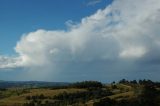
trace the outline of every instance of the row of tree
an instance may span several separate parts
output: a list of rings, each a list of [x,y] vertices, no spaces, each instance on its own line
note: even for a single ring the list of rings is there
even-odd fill
[[[119,81],[119,83],[126,84],[134,84],[147,85],[155,85],[160,86],[160,83],[158,82],[154,82],[150,80],[142,79],[144,80],[137,80],[139,81],[135,80],[131,80],[131,81],[124,79],[123,79]],[[115,83],[114,81],[113,83]]]

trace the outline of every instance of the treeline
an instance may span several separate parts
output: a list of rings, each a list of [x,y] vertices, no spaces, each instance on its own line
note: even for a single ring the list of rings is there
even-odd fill
[[[100,82],[96,81],[81,81],[83,82],[78,82],[69,84],[64,86],[60,86],[48,87],[51,89],[61,89],[74,88],[102,88],[103,86],[104,85]]]
[[[154,82],[150,80],[142,79],[144,80],[137,80],[139,81],[135,80],[131,80],[131,81],[124,79],[121,80],[117,83],[128,84],[134,84],[147,85],[155,85],[160,87],[160,83],[158,82]],[[114,83],[116,82],[111,82]]]
[[[60,89],[75,88],[101,88],[105,86],[100,82],[96,81],[81,81],[83,82],[78,82],[70,84],[64,86],[60,86],[48,87],[51,89]],[[134,84],[147,85],[151,85],[152,86],[153,85],[159,87],[160,87],[160,83],[158,82],[154,82],[150,80],[145,79],[141,80],[136,81],[138,80],[129,80],[123,79],[117,82],[114,81],[110,84],[118,84],[116,83],[123,84],[130,84],[128,85]],[[47,86],[46,88],[48,88]]]
[[[70,85],[68,85],[72,88],[102,88],[103,86],[104,85],[100,82],[96,81],[85,81],[81,82],[77,82]]]

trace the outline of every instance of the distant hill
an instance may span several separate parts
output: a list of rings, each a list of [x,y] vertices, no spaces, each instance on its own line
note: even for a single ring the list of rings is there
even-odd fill
[[[38,81],[4,81],[0,80],[0,88],[4,88],[19,87],[31,88],[42,87],[52,87],[57,86],[55,87],[60,86],[64,86],[69,85],[69,83],[63,82],[52,82]]]

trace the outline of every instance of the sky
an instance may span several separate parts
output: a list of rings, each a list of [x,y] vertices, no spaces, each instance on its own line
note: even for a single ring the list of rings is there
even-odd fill
[[[119,80],[123,78],[131,80],[134,79],[149,79],[159,81],[160,67],[160,17],[160,0],[90,0],[0,0],[0,78],[2,80],[14,80],[18,81],[25,80],[32,80],[69,82],[87,80],[96,80],[104,82]]]
[[[67,29],[65,23],[69,20],[71,20],[75,22],[80,22],[83,17],[93,14],[97,9],[101,8],[105,8],[105,7],[109,2],[110,4],[112,0],[103,1],[99,0],[95,0],[98,1],[102,1],[99,3],[97,2],[97,6],[93,6],[92,3],[94,4],[95,3],[91,1],[93,0],[66,0],[37,0],[10,0],[0,0],[0,11],[1,15],[0,20],[0,33],[1,37],[0,41],[1,43],[0,48],[0,54],[6,54],[11,55],[15,53],[14,49],[13,48],[16,44],[17,41],[21,39],[22,34],[38,30],[39,29],[54,30],[59,29],[59,30],[63,29]]]

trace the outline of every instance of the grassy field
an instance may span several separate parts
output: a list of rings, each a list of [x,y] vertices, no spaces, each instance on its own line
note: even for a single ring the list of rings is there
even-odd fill
[[[78,89],[74,88],[66,89],[58,89],[54,90],[50,89],[45,88],[47,89],[42,88],[38,89],[29,89],[25,90],[28,91],[20,94],[18,94],[21,89],[22,88],[13,88],[11,89],[6,90],[8,91],[3,92],[4,94],[2,95],[6,95],[6,97],[2,99],[0,99],[0,106],[18,106],[16,105],[20,106],[19,105],[21,106],[22,104],[27,102],[26,97],[29,96],[39,95],[43,94],[43,95],[48,97],[48,96],[52,97],[61,93],[65,92],[69,93],[73,93],[79,91],[79,92],[83,91],[87,91],[84,89]]]

